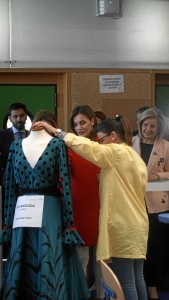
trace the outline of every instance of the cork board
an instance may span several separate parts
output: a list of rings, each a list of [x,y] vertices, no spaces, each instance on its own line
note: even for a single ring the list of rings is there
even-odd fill
[[[101,110],[106,114],[107,118],[116,114],[122,114],[128,117],[129,120],[133,129],[136,129],[136,110],[140,107],[145,105],[148,106],[153,106],[152,100],[151,83],[152,78],[150,72],[144,73],[138,73],[134,72],[124,73],[120,73],[124,75],[124,93],[100,93],[99,80],[99,75],[103,75],[106,73],[92,73],[74,72],[72,75],[72,108],[77,105],[83,104],[87,104],[91,106],[95,110]],[[115,74],[112,72],[108,74]],[[120,74],[119,72],[116,74]]]

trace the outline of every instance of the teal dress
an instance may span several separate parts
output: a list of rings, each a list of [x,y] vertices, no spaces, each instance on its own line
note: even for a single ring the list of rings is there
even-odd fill
[[[1,235],[1,243],[6,243],[10,244],[10,249],[5,271],[4,282],[1,288],[1,292],[0,299],[11,300],[78,300],[89,297],[89,293],[85,278],[77,251],[77,246],[83,243],[73,224],[72,207],[68,166],[67,161],[67,149],[63,141],[53,137],[33,168],[29,164],[22,150],[22,141],[17,141],[13,142],[10,149],[4,181],[5,189],[6,193],[5,198],[5,227]],[[12,229],[14,214],[18,195],[26,195],[24,194],[39,195],[44,195],[44,203],[41,228],[29,227],[19,227]]]

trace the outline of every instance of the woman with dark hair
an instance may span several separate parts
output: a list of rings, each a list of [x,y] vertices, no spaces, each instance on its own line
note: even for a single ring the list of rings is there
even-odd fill
[[[101,123],[102,121],[106,119],[106,115],[101,111],[96,111],[94,112],[97,120],[97,124]]]
[[[63,141],[55,138],[44,129],[40,131],[31,131],[29,136],[22,141],[20,140],[13,142],[10,149],[4,181],[5,185],[5,225],[1,237],[1,242],[11,244],[10,252],[7,260],[4,283],[0,299],[10,300],[14,299],[23,300],[40,300],[44,299],[61,300],[73,300],[88,299],[89,293],[85,278],[77,251],[77,245],[81,245],[83,242],[76,230],[73,221],[67,151]],[[56,129],[56,119],[54,115],[46,110],[41,110],[35,117],[33,123],[39,121],[45,121],[49,125]]]
[[[148,246],[147,259],[145,262],[145,266],[144,273],[146,282],[148,286],[148,290],[150,299],[159,299],[158,296],[157,287],[168,288],[169,270],[168,266],[169,264],[169,229],[167,225],[159,222],[158,218],[158,214],[161,213],[169,212],[169,191],[153,191],[151,192],[147,192],[145,198],[148,213],[149,223],[149,233]],[[148,177],[148,181],[169,180],[169,142],[163,138],[166,134],[166,127],[167,129],[166,119],[162,112],[156,108],[150,108],[140,114],[138,118],[138,127],[139,135],[133,138],[133,147],[142,158],[147,165]]]
[[[96,296],[97,299],[104,299],[104,292],[101,283],[101,271],[100,266],[96,262],[96,248],[98,236],[99,208],[99,184],[98,177],[100,170],[97,166],[75,153],[70,148],[68,149],[71,172],[72,198],[73,204],[74,223],[85,244],[79,247],[78,249],[84,272],[88,280],[89,287],[94,281],[95,276]],[[86,105],[80,105],[73,108],[70,118],[70,126],[72,131],[78,136],[82,136],[95,141],[97,138],[94,129],[96,126],[96,118],[94,112],[90,106]]]
[[[67,133],[56,129],[43,122],[36,123],[34,129],[38,130],[44,128],[50,132],[63,139],[66,145],[70,147],[75,152],[96,165],[101,169],[100,176],[100,204],[99,227],[99,234],[97,246],[97,260],[110,260],[112,268],[119,280],[123,289],[125,300],[131,300],[135,299],[142,300],[147,300],[147,294],[143,274],[143,264],[146,256],[148,232],[148,220],[144,198],[147,182],[147,171],[145,163],[131,146],[132,142],[132,134],[130,126],[127,120],[122,116],[117,116],[114,118],[106,118],[96,129],[99,143],[90,140],[83,137],[79,137],[71,133]]]
[[[85,136],[91,139],[91,140],[95,140],[96,139],[96,135],[94,131],[94,127],[95,128],[97,124],[97,120],[95,114],[93,110],[90,106],[86,105],[77,105],[72,111],[70,117],[70,126],[72,131],[77,135],[82,135],[83,137],[83,132],[85,132]],[[78,129],[78,123],[76,126],[76,122],[74,120],[75,117],[80,115],[84,117],[87,117],[88,120],[82,120],[81,119],[80,124],[83,129],[83,130]],[[90,127],[89,125],[90,123]]]

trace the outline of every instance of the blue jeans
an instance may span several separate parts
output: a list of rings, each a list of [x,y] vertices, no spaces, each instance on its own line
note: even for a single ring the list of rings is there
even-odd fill
[[[125,300],[147,300],[147,292],[143,274],[143,266],[144,260],[142,259],[134,259],[120,258],[116,258],[112,257],[112,263],[110,264],[109,265],[118,278],[123,290]]]

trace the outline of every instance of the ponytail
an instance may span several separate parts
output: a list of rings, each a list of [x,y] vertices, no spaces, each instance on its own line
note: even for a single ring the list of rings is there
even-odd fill
[[[131,127],[129,122],[124,116],[120,115],[116,115],[115,118],[107,118],[99,124],[97,125],[96,129],[96,133],[100,131],[101,131],[108,135],[111,134],[112,131],[116,132],[120,137],[122,141],[126,143],[127,145],[132,146],[132,132]]]
[[[115,119],[116,121],[121,123],[121,128],[123,129],[123,133],[121,136],[120,132],[116,132],[118,133],[119,133],[119,134],[124,141],[124,142],[130,146],[132,146],[132,132],[130,124],[128,120],[128,119],[123,116],[116,115]]]

